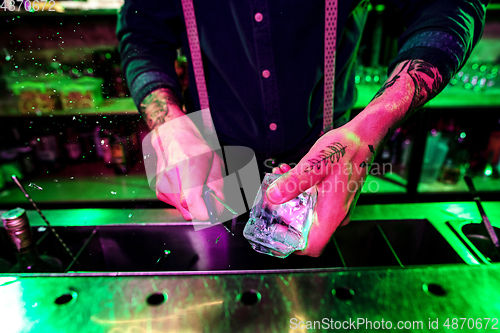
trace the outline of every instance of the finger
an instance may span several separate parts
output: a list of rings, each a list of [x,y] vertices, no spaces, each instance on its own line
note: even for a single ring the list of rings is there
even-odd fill
[[[338,193],[332,190],[331,186],[325,181],[317,185],[318,193],[318,197],[313,216],[313,222],[308,237],[307,247],[303,251],[299,251],[295,254],[316,257],[321,255],[324,249],[330,241],[332,236],[337,228],[342,225],[346,225],[350,220],[350,216],[354,208],[353,201],[354,203],[357,194],[349,195],[339,195],[345,192]]]
[[[331,215],[320,210],[316,211],[315,209],[313,216],[313,222],[308,236],[307,245],[305,249],[301,251],[297,251],[293,254],[315,257],[319,257],[323,252],[325,248],[330,241],[333,234],[339,225],[339,223],[334,221],[336,220],[332,215],[333,223],[323,223],[326,215]],[[341,216],[340,221],[344,220]]]
[[[357,204],[357,202],[361,193],[361,188],[356,194],[354,199],[353,199],[351,203],[348,203],[350,207],[348,212],[346,216],[342,222],[340,223],[340,227],[346,226],[350,222],[350,218]]]
[[[284,174],[289,170],[285,171],[284,171],[278,166],[279,167],[274,167],[272,173],[275,174]]]
[[[317,149],[310,151],[299,163],[296,167],[292,168],[287,165],[283,165],[283,169],[288,170],[284,175],[279,178],[272,184],[270,186],[266,192],[269,201],[274,204],[281,204],[290,200],[296,197],[301,193],[323,180],[327,173],[327,165],[323,166],[324,162],[319,160],[318,157]],[[316,160],[321,161],[315,164]]]
[[[179,195],[177,194],[166,194],[158,192],[157,193],[157,198],[163,202],[165,202],[175,207],[181,214],[186,221],[190,221],[194,218],[193,217],[186,208],[182,207],[182,206],[179,202],[178,204],[179,199]]]
[[[281,173],[285,173],[291,170],[292,169],[288,164],[284,163],[283,163],[279,165],[279,169],[283,172]]]
[[[223,201],[225,201],[223,174],[224,163],[218,154],[214,154],[214,159],[212,163],[212,167],[208,175],[207,182],[207,186],[214,191],[217,196]],[[221,213],[225,208],[220,202],[216,201],[216,208],[218,213]]]
[[[347,226],[345,225],[349,224],[350,220],[350,214],[351,216],[350,212],[342,222],[341,221],[340,227]]]
[[[192,215],[199,220],[208,220],[208,214],[206,206],[202,196],[203,184],[204,186],[208,174],[212,155],[210,151],[208,153],[196,156],[188,159],[176,165],[178,172],[178,177],[182,186],[182,191],[185,202],[191,215]]]

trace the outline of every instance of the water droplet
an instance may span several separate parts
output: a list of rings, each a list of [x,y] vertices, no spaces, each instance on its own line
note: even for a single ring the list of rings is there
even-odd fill
[[[29,187],[34,188],[41,191],[42,189],[43,191],[43,188],[34,183],[31,183],[30,182]]]
[[[73,180],[74,178],[75,177],[70,177],[70,180]]]
[[[131,214],[130,213],[128,217],[130,218],[134,215]]]
[[[53,179],[55,180],[53,181],[57,183],[59,181],[57,179]]]
[[[111,194],[116,195],[117,193],[118,192],[111,191]]]
[[[45,232],[47,228],[45,226],[41,226],[36,230],[39,232]]]

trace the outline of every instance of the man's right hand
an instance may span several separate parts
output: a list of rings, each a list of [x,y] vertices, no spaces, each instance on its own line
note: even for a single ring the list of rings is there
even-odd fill
[[[186,220],[196,219],[201,220],[208,220],[208,213],[202,195],[202,190],[205,183],[224,201],[223,182],[223,161],[208,145],[193,122],[182,112],[174,94],[169,89],[158,89],[146,97],[141,104],[141,109],[152,132],[151,143],[157,154],[157,167],[156,190],[157,197],[161,200],[176,207]],[[220,205],[216,206],[220,212],[224,208]]]

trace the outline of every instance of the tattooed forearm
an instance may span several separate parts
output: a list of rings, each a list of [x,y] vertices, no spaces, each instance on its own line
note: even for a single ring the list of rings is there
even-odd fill
[[[140,105],[140,109],[150,129],[152,130],[166,122],[171,115],[172,108],[180,110],[179,102],[175,94],[170,90],[165,88],[161,88],[154,91],[150,94],[146,96]]]
[[[412,101],[408,111],[412,111],[422,104],[436,96],[439,91],[440,91],[442,83],[442,77],[434,66],[422,60],[411,60],[409,64],[407,72],[413,81],[415,89]]]
[[[388,80],[384,84],[374,97],[372,101],[382,96],[385,92],[399,81],[403,75],[408,75],[414,83],[414,89],[410,104],[406,112],[411,112],[423,104],[437,95],[440,90],[444,87],[442,77],[436,67],[427,62],[420,60],[408,60],[402,64],[401,68]]]
[[[443,78],[439,72],[438,68],[427,62],[418,59],[404,61],[398,64],[393,72],[365,109],[354,119],[355,127],[366,141],[370,143],[372,147],[368,147],[371,153],[376,155],[390,138],[396,128],[416,110],[438,94],[444,87],[447,82],[443,82]]]
[[[313,159],[308,160],[309,165],[306,167],[305,172],[311,171],[315,168],[319,171],[323,164],[325,168],[329,163],[332,164],[339,161],[341,157],[345,156],[346,150],[345,152],[346,146],[343,146],[340,142],[335,142],[327,147],[327,148],[322,150],[318,157]]]
[[[372,101],[383,95],[386,90],[394,85],[400,78],[400,74],[403,73],[403,72],[407,66],[408,63],[405,63],[398,72],[397,74],[396,74],[390,79],[386,81],[376,94],[372,100]]]

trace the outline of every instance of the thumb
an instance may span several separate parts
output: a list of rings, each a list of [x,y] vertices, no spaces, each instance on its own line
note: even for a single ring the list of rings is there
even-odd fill
[[[311,187],[323,181],[329,175],[340,172],[336,166],[341,166],[337,162],[346,154],[346,147],[339,142],[335,142],[331,144],[326,144],[323,138],[318,140],[308,153],[306,154],[296,166],[284,175],[279,178],[270,186],[266,192],[268,200],[274,204],[281,204],[294,198]]]
[[[270,185],[266,192],[269,201],[274,204],[281,204],[294,198],[320,182],[325,178],[326,174],[324,170],[311,167],[311,163],[308,154],[300,161],[298,165],[280,177]]]

